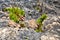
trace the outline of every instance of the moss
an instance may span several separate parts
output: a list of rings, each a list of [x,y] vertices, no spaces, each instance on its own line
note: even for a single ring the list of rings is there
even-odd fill
[[[9,18],[14,21],[14,22],[19,23],[20,19],[20,17],[24,17],[25,15],[24,11],[21,9],[17,7],[12,7],[8,8],[3,9],[9,12]]]
[[[42,9],[38,6],[35,7],[35,8],[37,11],[41,12]]]
[[[45,14],[41,14],[43,15],[36,20],[38,27],[36,30],[36,32],[43,32],[42,28],[43,24],[42,23],[47,17],[47,15]]]

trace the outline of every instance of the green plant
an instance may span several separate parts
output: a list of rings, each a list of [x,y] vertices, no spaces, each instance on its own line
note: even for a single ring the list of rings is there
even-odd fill
[[[36,30],[36,32],[42,32],[43,31],[42,28],[43,24],[42,23],[47,17],[47,15],[45,14],[41,14],[43,15],[36,20],[38,27]]]
[[[17,7],[12,7],[8,8],[3,9],[9,12],[9,18],[14,21],[14,22],[19,23],[19,22],[21,19],[22,18],[26,15],[25,14],[23,10]]]
[[[41,10],[40,6],[36,6],[35,9],[40,12],[41,12],[42,8]]]

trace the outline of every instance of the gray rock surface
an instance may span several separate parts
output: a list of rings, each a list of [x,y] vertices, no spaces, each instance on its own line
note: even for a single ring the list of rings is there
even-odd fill
[[[37,2],[39,2],[37,0],[0,0],[0,9],[1,12],[2,11],[1,13],[0,11],[0,15],[0,40],[60,40],[60,0],[39,0],[39,1],[41,4],[39,7],[41,7],[42,11],[40,12],[39,12],[33,8],[35,7],[33,6],[37,6]],[[36,19],[41,15],[39,14],[46,13],[47,13],[48,18],[43,22],[43,30],[45,30],[45,32],[39,33],[36,32],[32,29],[26,29],[22,28],[24,29],[20,29],[16,30],[15,28],[8,27],[8,23],[10,19],[8,17],[8,12],[7,15],[4,11],[3,13],[3,10],[4,8],[9,7],[11,6],[17,6],[21,8],[25,11],[26,15],[26,20],[35,19]]]
[[[6,27],[8,25],[9,17],[8,19],[8,14],[4,12],[0,11],[0,27]]]
[[[43,27],[46,28],[46,27],[50,28],[51,24],[52,26],[54,22],[56,24],[59,23],[60,23],[60,16],[59,16],[48,14],[48,18],[43,22]],[[49,25],[50,25],[50,26],[49,27]]]
[[[11,28],[11,27],[3,27],[3,28],[0,28],[0,38],[1,40],[60,40],[60,31],[59,31],[59,27],[60,25],[59,26],[57,26],[58,24],[57,25],[56,24],[53,26],[54,27],[52,30],[41,33],[38,33],[33,30],[33,29],[27,29],[27,28],[18,29],[18,30],[14,28]],[[58,27],[58,28],[56,28],[56,27]],[[56,27],[55,27],[56,26]],[[56,28],[56,29],[55,28]],[[56,30],[57,29],[57,30]],[[59,32],[58,31],[59,31]]]
[[[13,28],[9,27],[5,28],[0,28],[1,32],[0,30],[0,40],[39,40],[40,34],[40,33],[33,32],[35,31],[31,29],[21,29],[17,30]]]
[[[51,23],[53,24],[48,24],[45,28],[47,29],[45,33],[42,34],[41,39],[42,40],[60,40],[60,23],[56,22]]]
[[[45,32],[43,35],[42,33],[41,40],[60,40],[60,36],[57,34],[56,34],[49,32]]]
[[[44,2],[43,3],[43,7],[44,5],[46,12],[47,10],[47,13],[58,15],[60,15],[60,0],[43,0]]]

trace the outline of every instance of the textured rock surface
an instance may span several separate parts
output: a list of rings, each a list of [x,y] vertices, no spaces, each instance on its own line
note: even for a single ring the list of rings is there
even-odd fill
[[[33,29],[27,29],[28,28],[18,29],[17,31],[15,28],[7,27],[7,28],[6,27],[0,28],[0,38],[1,40],[60,40],[60,31],[59,28],[56,28],[56,27],[59,27],[60,25],[59,26],[57,26],[58,24],[57,25],[55,24],[55,25],[53,25],[54,28],[51,30],[50,31],[47,31],[42,33],[38,33],[33,30]],[[56,27],[55,26],[56,26]],[[55,28],[56,28],[56,29]],[[56,30],[57,29],[57,30]]]
[[[46,29],[47,32],[43,33],[41,37],[41,40],[60,40],[60,23],[56,22],[53,22],[53,23],[46,26],[47,31]]]
[[[9,27],[5,28],[0,28],[0,40],[39,40],[40,34],[40,33],[33,32],[35,31],[31,29],[21,29],[17,30],[13,28]]]
[[[0,12],[0,27],[6,27],[8,25],[9,17],[8,19],[8,14],[1,11]]]
[[[37,6],[37,2],[39,1],[35,0],[0,0],[0,40],[60,40],[60,0],[39,0],[40,3],[39,6],[40,4],[39,8],[40,6],[42,10],[43,11],[39,12],[33,8],[35,7],[33,6]],[[47,13],[48,18],[43,22],[43,30],[46,32],[38,33],[34,31],[34,30],[29,28],[29,29],[24,28],[26,29],[22,28],[24,29],[20,29],[16,30],[15,28],[8,27],[8,23],[10,20],[8,16],[8,13],[3,12],[3,8],[10,7],[11,6],[17,6],[23,9],[24,9],[24,10],[26,14],[26,20],[35,19],[36,19],[41,15],[39,14],[46,13]],[[12,27],[14,26],[16,25],[12,25]],[[28,20],[28,22],[29,22],[29,21]],[[28,26],[28,25],[27,24],[27,26]],[[35,25],[34,24],[34,26],[35,26]]]
[[[54,24],[58,24],[59,23],[60,25],[60,17],[59,19],[60,16],[53,15],[49,14],[47,19],[43,22],[43,26],[44,28],[48,27],[49,28]]]
[[[56,34],[49,32],[44,33],[41,37],[41,40],[60,40],[60,36]]]
[[[48,13],[46,14],[57,15],[55,16],[60,16],[60,1],[59,3],[60,0],[44,0],[43,5],[43,7],[45,11],[43,11]]]

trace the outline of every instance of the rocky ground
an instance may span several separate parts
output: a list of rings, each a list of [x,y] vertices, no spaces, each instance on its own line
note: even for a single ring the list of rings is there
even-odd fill
[[[36,0],[0,0],[0,40],[60,40],[60,0],[38,0],[40,1]],[[19,24],[18,24],[11,22],[11,20],[9,18],[8,13],[3,11],[3,8],[10,7],[12,6],[17,6],[21,8],[25,11],[25,21],[29,23],[30,21],[30,23],[33,22],[35,25],[35,22],[34,22],[41,14],[46,13],[47,13],[48,18],[45,20],[44,20],[43,24],[43,28],[41,28],[45,31],[43,32],[37,32],[35,31],[31,28],[23,28],[19,29],[19,28],[14,28],[14,26],[18,26],[19,27]],[[37,3],[41,9],[41,11],[40,12],[35,9],[34,10],[34,6],[37,6]],[[32,26],[34,25],[30,26],[32,25],[28,25],[28,27],[31,26],[31,27],[35,27],[37,25]],[[32,19],[33,21],[31,21]],[[39,3],[38,4],[38,2],[39,2]],[[10,25],[10,23],[11,23],[11,24]],[[12,24],[13,24],[13,25],[12,26]]]

